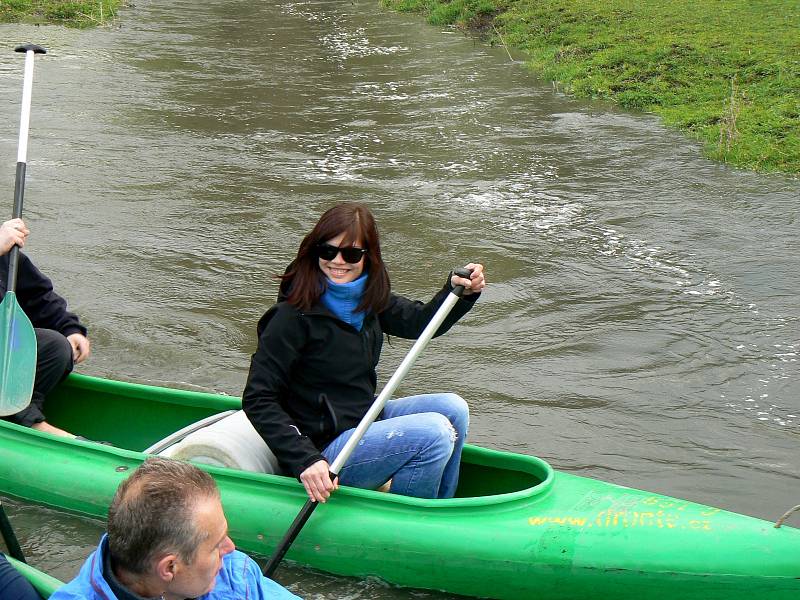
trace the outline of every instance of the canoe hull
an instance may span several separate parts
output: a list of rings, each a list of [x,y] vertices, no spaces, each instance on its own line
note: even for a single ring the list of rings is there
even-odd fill
[[[714,508],[555,471],[538,458],[466,446],[459,497],[451,500],[424,500],[342,487],[330,502],[317,509],[286,557],[291,560],[340,575],[376,576],[394,584],[493,598],[575,599],[587,597],[669,599],[796,599],[800,590],[800,531],[788,525],[776,530],[770,523]],[[186,423],[238,405],[239,399],[72,376],[57,395],[54,422],[94,439],[110,439],[123,448],[60,439],[6,423],[0,423],[0,490],[18,497],[103,519],[118,484],[147,457],[140,451]],[[204,466],[217,479],[233,538],[240,550],[268,557],[305,501],[304,490],[294,479]],[[74,411],[99,416],[90,423],[81,423]],[[114,411],[125,426],[112,424]]]

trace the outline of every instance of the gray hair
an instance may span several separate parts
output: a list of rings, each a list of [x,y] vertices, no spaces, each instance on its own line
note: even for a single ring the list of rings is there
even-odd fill
[[[139,467],[118,488],[108,512],[108,542],[112,564],[132,573],[142,575],[147,573],[152,567],[152,561],[166,554],[174,553],[189,565],[193,562],[199,545],[208,538],[209,532],[198,530],[193,520],[194,510],[198,501],[207,498],[219,498],[219,490],[209,474],[186,462],[155,457],[150,457]]]

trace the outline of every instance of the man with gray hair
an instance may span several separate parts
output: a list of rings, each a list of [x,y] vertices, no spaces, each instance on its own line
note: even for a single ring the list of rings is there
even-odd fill
[[[90,555],[76,578],[55,592],[49,600],[139,600],[155,598],[162,600],[238,600],[242,598],[267,599],[298,599],[295,595],[263,575],[254,560],[237,550],[229,537],[218,488],[209,474],[186,462],[150,457],[118,488],[108,513],[108,532],[103,537],[97,550]]]

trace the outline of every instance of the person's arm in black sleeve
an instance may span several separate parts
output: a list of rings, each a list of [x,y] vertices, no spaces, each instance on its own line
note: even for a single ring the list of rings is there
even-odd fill
[[[77,315],[67,310],[67,301],[54,291],[51,280],[42,273],[24,253],[19,254],[19,267],[16,292],[20,305],[35,327],[55,330],[67,337],[74,333],[87,334],[87,329],[81,323]]]
[[[281,405],[280,399],[288,394],[289,376],[292,366],[298,359],[305,343],[305,326],[298,318],[296,311],[289,304],[281,304],[271,309],[262,319],[263,327],[260,322],[258,348],[252,357],[250,369],[242,400],[245,413],[256,430],[260,434],[282,465],[289,468],[294,476],[299,478],[300,473],[312,464],[324,458],[308,437],[303,434]]]
[[[381,327],[384,333],[398,337],[413,339],[417,339],[452,289],[450,273],[443,288],[427,303],[412,301],[406,298],[392,294],[388,306],[379,316]],[[433,336],[438,337],[446,332],[462,317],[472,308],[480,293],[477,293],[461,297]]]

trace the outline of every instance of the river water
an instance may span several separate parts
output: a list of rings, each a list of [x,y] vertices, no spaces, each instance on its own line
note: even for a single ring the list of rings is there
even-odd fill
[[[798,228],[800,180],[733,170],[704,160],[697,146],[646,115],[625,113],[610,106],[567,98],[511,60],[505,51],[382,9],[376,2],[331,0],[265,3],[240,0],[137,1],[110,27],[86,31],[15,25],[0,25],[0,183],[11,209],[23,60],[10,47],[31,40],[50,49],[36,63],[25,214],[33,232],[27,250],[90,327],[94,356],[79,371],[118,379],[241,394],[255,340],[255,323],[277,294],[273,275],[284,270],[302,236],[326,207],[343,200],[366,201],[377,215],[395,291],[424,300],[439,288],[450,268],[476,259],[486,264],[490,286],[473,311],[445,337],[432,343],[402,385],[401,394],[453,389],[467,398],[472,410],[471,441],[494,448],[539,455],[558,469],[718,506],[772,520],[800,501],[798,348],[800,344]],[[96,541],[104,524],[11,500],[8,507],[31,562],[63,579],[71,578]],[[444,598],[441,594],[391,588],[378,581],[345,579],[291,566],[280,571],[278,579],[305,598]],[[386,380],[410,346],[396,339],[383,356],[380,381]]]

